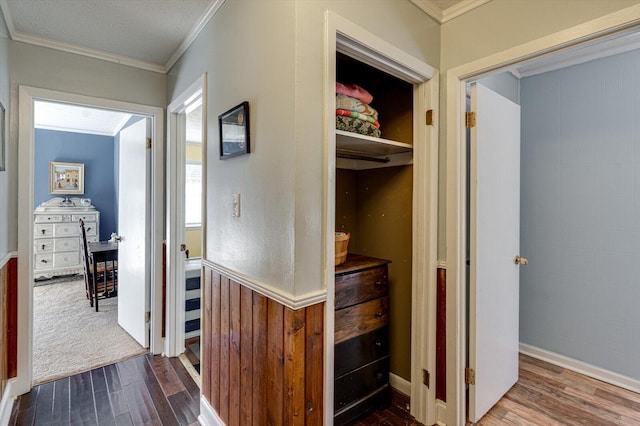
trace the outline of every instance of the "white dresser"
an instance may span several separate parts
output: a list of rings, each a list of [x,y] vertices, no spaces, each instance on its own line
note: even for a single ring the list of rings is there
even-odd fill
[[[80,198],[70,198],[68,203],[62,198],[53,198],[37,207],[34,212],[34,279],[49,278],[56,276],[83,273],[80,245],[79,218],[84,220],[88,242],[99,241],[99,226],[100,212],[89,203],[83,204]]]

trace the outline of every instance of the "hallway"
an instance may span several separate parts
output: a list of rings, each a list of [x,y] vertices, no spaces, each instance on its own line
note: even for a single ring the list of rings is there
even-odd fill
[[[200,390],[186,370],[179,359],[148,354],[34,387],[31,392],[18,398],[14,405],[9,425],[98,425],[139,425],[143,424],[166,425],[193,425],[198,424]]]

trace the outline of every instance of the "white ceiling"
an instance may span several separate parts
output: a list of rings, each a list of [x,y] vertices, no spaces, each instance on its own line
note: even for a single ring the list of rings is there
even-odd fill
[[[224,0],[0,0],[0,7],[5,17],[11,38],[15,40],[73,52],[160,72],[166,72],[175,62]]]
[[[35,128],[99,135],[114,136],[119,132],[122,127],[132,116],[131,114],[119,112],[66,104],[40,101],[34,101],[34,120]]]

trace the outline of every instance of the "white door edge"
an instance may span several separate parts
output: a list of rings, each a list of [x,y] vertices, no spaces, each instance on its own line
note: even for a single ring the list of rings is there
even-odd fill
[[[203,209],[205,209],[206,185],[205,175],[206,161],[206,73],[193,83],[170,104],[167,109],[169,115],[167,133],[168,137],[167,146],[167,164],[166,207],[167,213],[166,236],[166,275],[167,279],[166,288],[167,292],[165,353],[169,356],[177,356],[184,352],[185,332],[185,272],[184,253],[180,251],[180,245],[185,242],[184,192],[185,182],[185,117],[187,106],[201,95],[202,99],[203,135]],[[205,225],[205,214],[203,210],[202,232],[203,240],[202,254],[204,258],[204,244],[206,232]]]
[[[25,195],[18,198],[18,211],[27,212],[33,211],[34,134],[33,105],[35,100],[70,103],[80,105],[124,111],[153,118],[153,137],[155,142],[152,148],[152,182],[164,182],[163,148],[164,108],[95,97],[20,85],[18,91],[18,193]],[[21,326],[17,338],[17,377],[13,380],[12,397],[29,392],[32,385],[32,369],[33,355],[32,350],[33,328],[33,294],[32,290],[33,274],[33,223],[31,214],[20,214],[18,218],[18,302],[18,322]],[[152,237],[151,279],[153,284],[151,290],[152,313],[151,326],[152,331],[150,349],[154,353],[162,352],[161,320],[162,292],[162,235],[164,216],[162,201],[163,197],[163,185],[154,185],[152,189]]]

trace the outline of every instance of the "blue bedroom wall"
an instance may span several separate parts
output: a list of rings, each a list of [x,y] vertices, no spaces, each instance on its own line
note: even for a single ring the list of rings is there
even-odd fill
[[[529,258],[529,265],[521,269],[520,333],[522,342],[639,380],[640,338],[640,284],[640,174],[640,50],[627,53],[523,79],[521,85],[522,124],[521,177],[521,253]]]
[[[35,147],[34,164],[35,168],[34,199],[34,207],[56,195],[49,194],[49,161],[56,161],[81,163],[85,164],[85,192],[82,197],[91,199],[93,204],[100,212],[100,238],[104,240],[117,230],[117,208],[114,202],[115,198],[115,177],[117,173],[114,162],[114,137],[40,129],[35,129]]]

